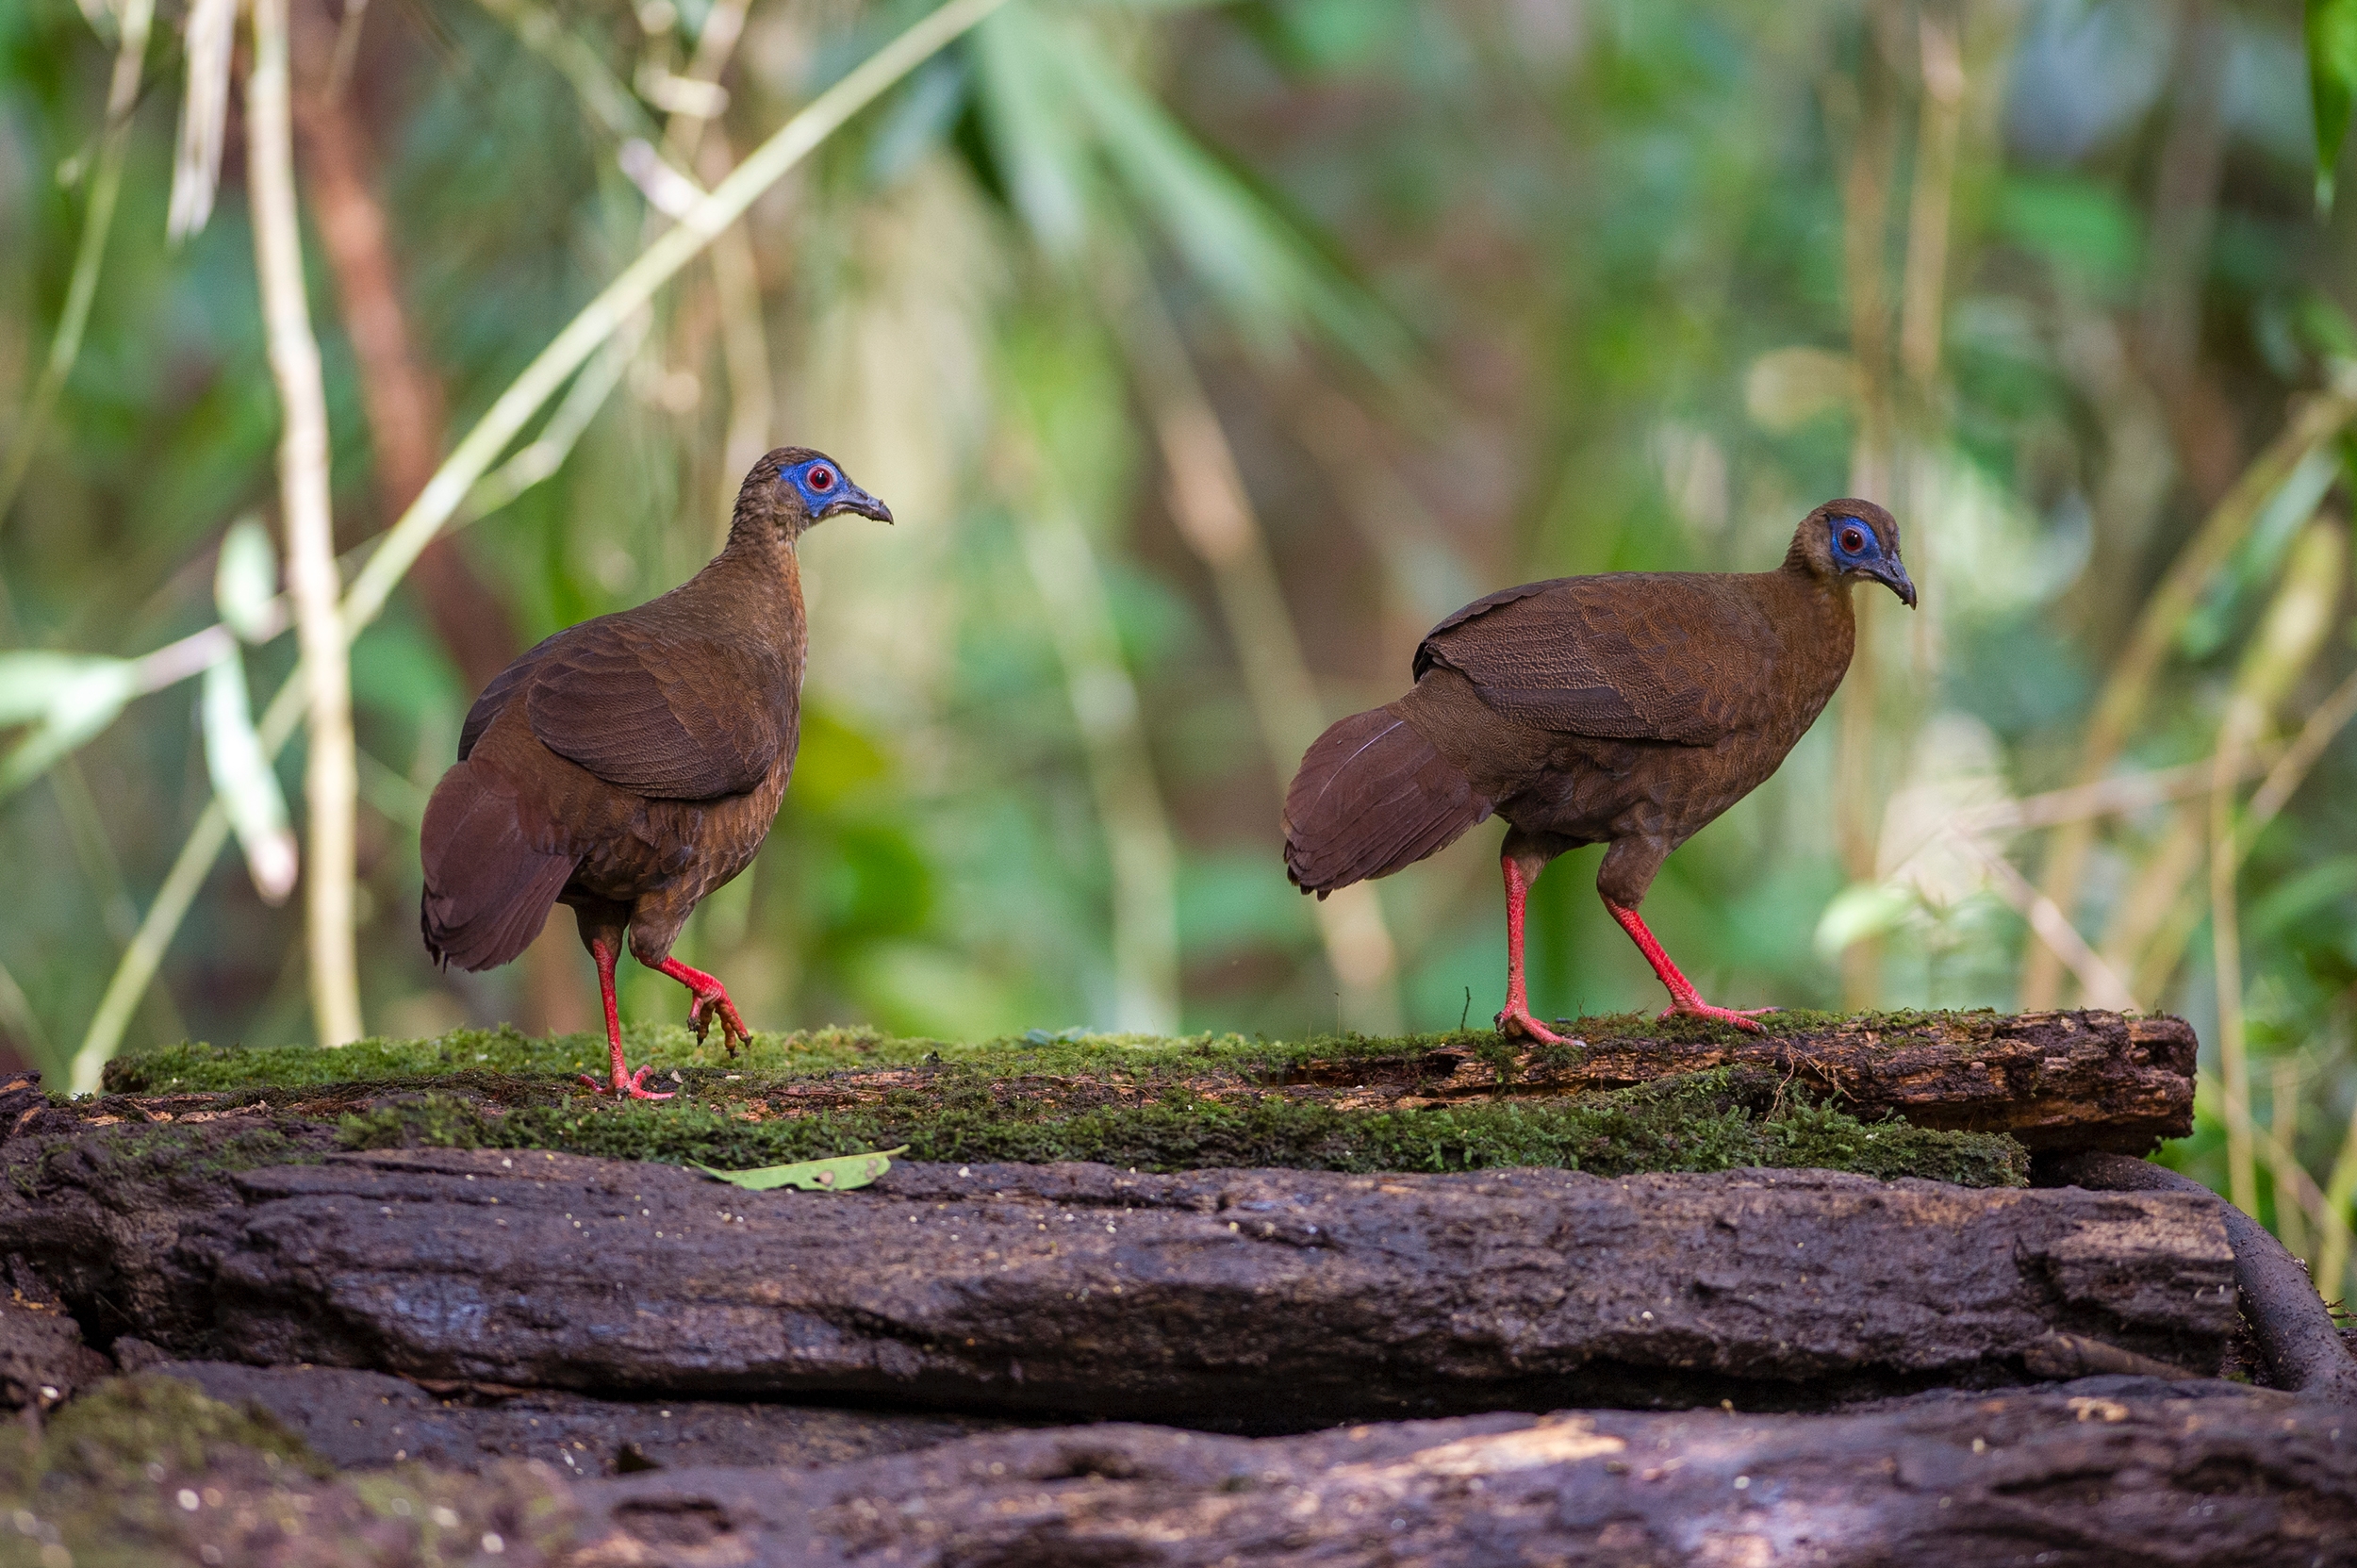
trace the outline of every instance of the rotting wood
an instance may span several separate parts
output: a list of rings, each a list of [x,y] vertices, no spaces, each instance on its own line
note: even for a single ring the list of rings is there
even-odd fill
[[[1444,1104],[1500,1096],[1559,1095],[1625,1087],[1677,1073],[1733,1067],[1782,1091],[1798,1090],[1833,1102],[1866,1119],[1893,1114],[1926,1128],[2010,1133],[2033,1150],[2081,1148],[2139,1154],[2191,1131],[2196,1038],[2184,1019],[2087,1010],[2015,1015],[1974,1014],[1900,1015],[1808,1031],[1710,1040],[1619,1035],[1582,1040],[1575,1050],[1520,1050],[1505,1062],[1471,1051],[1305,1064],[1288,1075],[1289,1081],[1358,1091],[1347,1103]]]
[[[1559,1170],[1357,1178],[1308,1171],[1212,1171],[1149,1177],[1093,1165],[900,1166],[857,1195],[746,1195],[671,1166],[478,1149],[352,1156],[235,1174],[223,1202],[112,1183],[77,1192],[73,1163],[53,1163],[40,1199],[0,1195],[0,1249],[23,1253],[105,1337],[129,1330],[181,1355],[367,1367],[418,1377],[570,1389],[784,1398],[865,1397],[972,1411],[1054,1412],[1285,1431],[1342,1419],[1599,1402],[1667,1405],[1741,1400],[1796,1407],[1947,1384],[1989,1386],[2086,1369],[2089,1344],[2201,1374],[2215,1372],[2234,1319],[2231,1252],[2214,1206],[2185,1195],[1975,1189],[1806,1171],[1601,1179]]]
[[[1822,1023],[1777,1020],[1759,1037],[1677,1022],[1628,1028],[1626,1019],[1584,1020],[1590,1033],[1574,1047],[1530,1049],[1480,1035],[1409,1051],[1363,1050],[1303,1059],[1275,1049],[1269,1069],[1215,1062],[1197,1069],[1166,1054],[1126,1071],[1117,1055],[1085,1075],[1027,1068],[1019,1049],[999,1050],[986,1070],[971,1062],[797,1075],[695,1070],[681,1077],[688,1095],[751,1122],[888,1107],[921,1121],[931,1105],[970,1101],[978,1086],[1004,1104],[1053,1111],[1159,1106],[1175,1091],[1214,1101],[1283,1098],[1355,1113],[1561,1099],[1716,1070],[1729,1073],[1723,1098],[1761,1113],[1802,1097],[1870,1120],[1897,1116],[1925,1130],[2009,1134],[2034,1152],[2094,1150],[2138,1154],[2191,1131],[2196,1037],[2182,1018],[2084,1011],[2007,1016],[1991,1013],[1887,1015]],[[258,1094],[289,1112],[330,1118],[422,1085],[415,1079],[396,1084],[360,1081],[265,1091],[121,1093],[41,1118],[42,1132],[71,1131],[75,1117],[191,1119],[252,1112]],[[569,1065],[562,1077],[449,1073],[447,1092],[486,1108],[538,1102],[575,1087]]]

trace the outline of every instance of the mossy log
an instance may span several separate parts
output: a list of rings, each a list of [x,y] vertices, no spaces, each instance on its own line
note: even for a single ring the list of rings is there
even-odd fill
[[[111,1180],[100,1199],[54,1169],[47,1193],[0,1201],[0,1249],[28,1258],[105,1336],[130,1331],[178,1355],[364,1367],[430,1378],[643,1395],[879,1398],[938,1409],[1162,1420],[1251,1430],[1297,1429],[1334,1420],[1580,1404],[1778,1403],[1795,1407],[1948,1384],[1971,1386],[2154,1366],[2214,1374],[2235,1319],[2232,1254],[2214,1206],[2182,1195],[1964,1188],[1809,1171],[1600,1178],[1561,1171],[1374,1177],[1262,1170],[1141,1175],[1094,1165],[897,1165],[872,1189],[834,1196],[748,1195],[676,1166],[486,1150],[414,1150],[249,1169],[214,1206]]]
[[[1836,1105],[1866,1121],[1897,1115],[1922,1129],[2008,1133],[2031,1149],[2090,1149],[2138,1154],[2191,1131],[2197,1041],[2183,1019],[2087,1010],[2007,1015],[1984,1013],[1871,1015],[1755,1036],[1717,1030],[1707,1038],[1640,1031],[1583,1037],[1574,1047],[1482,1053],[1443,1048],[1420,1055],[1308,1061],[1287,1070],[1286,1083],[1356,1090],[1349,1104],[1431,1105],[1510,1096],[1571,1095],[1628,1087],[1678,1074],[1725,1069]]]

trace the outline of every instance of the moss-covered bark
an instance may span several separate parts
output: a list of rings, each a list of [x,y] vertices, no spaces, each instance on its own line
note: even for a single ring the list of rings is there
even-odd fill
[[[180,1046],[111,1064],[105,1098],[33,1115],[23,1130],[51,1139],[109,1125],[167,1158],[156,1127],[253,1119],[252,1158],[269,1131],[298,1160],[330,1138],[349,1148],[422,1146],[526,1147],[728,1166],[770,1164],[905,1143],[919,1160],[1094,1160],[1145,1170],[1261,1164],[1352,1171],[1548,1165],[1608,1174],[1804,1165],[1984,1185],[2021,1182],[2024,1147],[2138,1148],[2181,1131],[2190,1108],[2192,1036],[2180,1021],[2103,1015],[1903,1014],[1845,1018],[1798,1013],[1775,1016],[1760,1037],[1705,1021],[1624,1015],[1579,1021],[1580,1044],[1532,1051],[1485,1030],[1398,1038],[1031,1034],[967,1045],[837,1030],[760,1037],[734,1058],[675,1029],[633,1031],[630,1050],[679,1094],[668,1103],[618,1105],[585,1093],[576,1074],[600,1065],[602,1042],[585,1034],[536,1040],[507,1030],[365,1043],[335,1051]]]

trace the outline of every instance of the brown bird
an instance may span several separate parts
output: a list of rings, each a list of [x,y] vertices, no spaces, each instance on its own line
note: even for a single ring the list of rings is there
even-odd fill
[[[592,619],[550,636],[492,680],[464,720],[456,763],[437,785],[423,819],[421,922],[426,949],[437,962],[479,971],[515,959],[537,934],[554,902],[570,905],[600,976],[615,1094],[661,1099],[625,1068],[614,974],[625,933],[638,962],[684,982],[693,997],[688,1020],[701,1041],[717,1015],[731,1051],[749,1034],[722,982],[668,956],[676,935],[695,905],[750,864],[776,817],[796,754],[807,635],[795,544],[817,521],[844,511],[891,522],[890,509],[852,483],[834,461],[807,448],[781,448],[763,456],[742,483],[722,553],[686,584],[634,609]]]
[[[1495,812],[1510,824],[1500,855],[1507,900],[1508,977],[1499,1031],[1559,1043],[1529,1012],[1523,966],[1524,910],[1529,885],[1555,856],[1587,844],[1608,843],[1596,883],[1607,907],[1672,995],[1669,1014],[1701,1015],[1756,1031],[1752,1014],[1706,1004],[1640,919],[1637,908],[1668,854],[1771,775],[1831,698],[1853,656],[1853,583],[1879,581],[1913,608],[1918,595],[1901,560],[1897,524],[1884,508],[1848,498],[1821,504],[1803,521],[1779,569],[1753,574],[1617,573],[1535,583],[1490,594],[1441,621],[1416,650],[1413,689],[1397,701],[1336,722],[1310,747],[1286,796],[1283,818],[1289,876],[1304,891],[1319,894],[1393,872],[1432,854]]]

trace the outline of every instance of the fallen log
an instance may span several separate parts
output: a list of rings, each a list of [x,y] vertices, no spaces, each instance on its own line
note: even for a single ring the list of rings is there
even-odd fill
[[[915,1044],[862,1036],[816,1053],[818,1063],[880,1062],[851,1070],[818,1070],[772,1039],[748,1049],[743,1070],[670,1069],[681,1098],[666,1105],[603,1103],[580,1094],[562,1042],[500,1038],[353,1048],[354,1076],[321,1083],[320,1053],[179,1047],[108,1071],[123,1092],[68,1104],[35,1100],[8,1125],[11,1163],[105,1132],[145,1139],[162,1130],[282,1144],[293,1155],[331,1147],[496,1147],[742,1167],[905,1144],[915,1158],[964,1163],[1084,1161],[1153,1170],[1260,1166],[1360,1171],[1556,1166],[1606,1175],[1748,1167],[1829,1168],[1976,1185],[2018,1185],[2028,1178],[2028,1149],[2142,1148],[2189,1124],[2193,1040],[2182,1022],[2085,1012],[2004,1019],[1993,1014],[1783,1017],[1764,1038],[1680,1020],[1589,1019],[1584,1045],[1520,1050],[1490,1034],[1293,1045],[1226,1040],[997,1043],[907,1057]],[[449,1065],[438,1074],[396,1071],[437,1059]]]
[[[2069,1184],[2095,1190],[2178,1192],[2210,1202],[2220,1215],[2235,1255],[2235,1274],[2242,1310],[2277,1386],[2357,1408],[2357,1356],[2342,1337],[2304,1265],[2254,1220],[2191,1178],[2148,1163],[2107,1154],[2084,1154],[2043,1161],[2038,1174],[2049,1184]]]
[[[1727,1068],[1785,1093],[1803,1092],[1868,1120],[1895,1115],[1930,1130],[2009,1133],[2030,1149],[2094,1149],[2138,1154],[2191,1131],[2197,1041],[2184,1019],[2085,1010],[2006,1016],[1986,1012],[1883,1015],[1795,1023],[1751,1035],[1730,1030],[1593,1032],[1573,1047],[1480,1053],[1445,1048],[1418,1054],[1312,1060],[1287,1070],[1286,1083],[1357,1090],[1343,1104],[1445,1104],[1506,1096],[1558,1096],[1621,1089],[1681,1073]]]
[[[2107,1378],[2052,1393],[1932,1396],[1854,1413],[1811,1417],[1604,1412],[1410,1423],[1254,1442],[1130,1427],[1000,1434],[832,1470],[782,1477],[717,1471],[635,1475],[582,1490],[570,1561],[689,1560],[698,1547],[794,1568],[1041,1563],[1402,1562],[1444,1565],[1524,1562],[1886,1564],[1912,1560],[1956,1568],[2043,1562],[2304,1567],[2357,1561],[2357,1425],[2346,1413],[2259,1394],[2180,1398],[2168,1384]]]
[[[105,1318],[181,1356],[362,1367],[422,1378],[585,1391],[885,1399],[939,1409],[1165,1420],[1249,1430],[1298,1429],[1340,1419],[1593,1403],[1810,1405],[1944,1384],[1991,1385],[2155,1362],[2197,1375],[2215,1372],[2234,1317],[2231,1250],[2213,1205],[2183,1195],[1972,1189],[1804,1171],[1600,1179],[1558,1170],[1376,1178],[1265,1170],[1140,1175],[1096,1166],[899,1166],[863,1193],[748,1195],[675,1167],[542,1154],[416,1150],[258,1168],[226,1177],[235,1197],[216,1208],[139,1211],[117,1184],[104,1224],[67,1191],[0,1200],[0,1244],[40,1265],[87,1322]]]
[[[227,1405],[261,1410],[336,1469],[378,1468],[412,1462],[473,1473],[513,1461],[538,1461],[569,1477],[585,1478],[658,1468],[720,1466],[811,1469],[912,1450],[1001,1428],[1007,1423],[974,1417],[714,1400],[622,1401],[502,1385],[414,1380],[356,1369],[173,1361],[154,1353],[123,1355],[124,1368],[175,1378]]]
[[[1933,1395],[1821,1416],[1589,1411],[1369,1425],[1261,1441],[1128,1425],[1006,1431],[817,1470],[693,1466],[582,1480],[546,1463],[498,1463],[477,1477],[420,1465],[353,1478],[309,1473],[299,1452],[255,1451],[272,1437],[154,1377],[112,1384],[58,1419],[39,1491],[5,1495],[19,1533],[88,1560],[222,1560],[265,1568],[361,1560],[518,1562],[572,1568],[755,1562],[781,1568],[1032,1568],[1036,1565],[1405,1562],[1459,1568],[1511,1562],[1641,1563],[1665,1568],[1787,1563],[1867,1568],[1909,1561],[1974,1568],[2036,1563],[2203,1568],[2338,1568],[2357,1561],[2357,1428],[2346,1411],[2264,1391],[2117,1378],[1993,1395]]]

